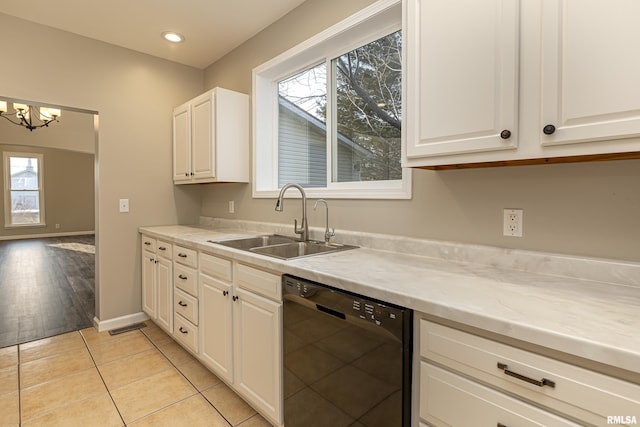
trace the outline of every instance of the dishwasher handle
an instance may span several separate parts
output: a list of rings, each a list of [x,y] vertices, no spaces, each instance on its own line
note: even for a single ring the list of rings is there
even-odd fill
[[[316,304],[316,306],[317,310],[331,315],[340,319],[345,320],[347,316],[343,313],[324,306],[319,304]]]

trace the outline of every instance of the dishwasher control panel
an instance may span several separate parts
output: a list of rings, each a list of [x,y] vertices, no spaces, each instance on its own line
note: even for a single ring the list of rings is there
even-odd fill
[[[283,279],[283,298],[288,299],[298,299],[308,305],[315,305],[318,310],[331,314],[339,318],[362,322],[385,328],[393,333],[401,331],[403,327],[403,314],[409,310],[386,303],[303,279],[285,275]]]

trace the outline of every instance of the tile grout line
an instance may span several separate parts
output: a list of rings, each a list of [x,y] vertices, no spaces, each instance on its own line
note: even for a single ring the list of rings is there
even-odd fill
[[[200,392],[197,388],[182,372],[162,351],[143,331],[142,328],[137,329],[157,351],[166,359],[169,364],[175,368],[177,372],[189,382],[196,391],[196,393],[158,409],[135,420],[134,422],[139,420],[150,415],[157,413],[171,406],[188,399],[200,393]]]
[[[225,420],[230,427],[233,427],[233,424],[222,414],[218,408],[203,395],[202,391],[198,389],[196,385],[191,382],[187,376],[173,363],[173,361],[168,358],[160,348],[150,337],[146,335],[141,328],[140,331],[147,339],[177,371],[190,383],[201,397]],[[221,382],[223,381],[218,378]]]
[[[122,422],[122,426],[126,426],[124,419],[108,387],[102,375],[92,354],[87,341],[81,331],[77,331],[80,335],[92,361],[97,372],[109,396],[109,397],[113,404]]]

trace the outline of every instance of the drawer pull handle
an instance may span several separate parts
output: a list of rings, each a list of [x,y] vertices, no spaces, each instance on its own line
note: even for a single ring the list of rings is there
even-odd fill
[[[497,423],[497,427],[506,427],[508,426],[499,422]]]
[[[151,242],[147,241],[145,241],[144,244],[148,246],[152,245],[151,244]]]
[[[183,253],[178,253],[178,256],[182,258],[187,258],[187,255]]]
[[[181,274],[177,277],[182,280],[186,280],[188,277],[182,274]]]
[[[188,331],[184,329],[182,328],[184,327],[180,327],[179,330],[180,332],[184,334],[188,334]]]
[[[503,370],[504,374],[537,386],[540,387],[548,386],[555,389],[555,382],[544,378],[540,380],[533,379],[523,375],[519,374],[508,369],[508,365],[498,362],[497,367],[502,370]]]
[[[166,251],[167,248],[162,246],[158,248],[158,249],[162,251]]]
[[[178,304],[183,307],[187,307],[188,305],[182,301],[179,301]]]

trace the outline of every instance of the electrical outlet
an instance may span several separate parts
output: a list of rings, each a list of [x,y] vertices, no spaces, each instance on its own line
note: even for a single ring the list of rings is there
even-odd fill
[[[523,236],[523,209],[504,209],[503,232],[504,236],[519,237]]]
[[[233,200],[228,202],[228,212],[232,214],[235,213],[235,204]]]
[[[119,199],[119,212],[121,213],[125,213],[129,212],[129,199]]]

